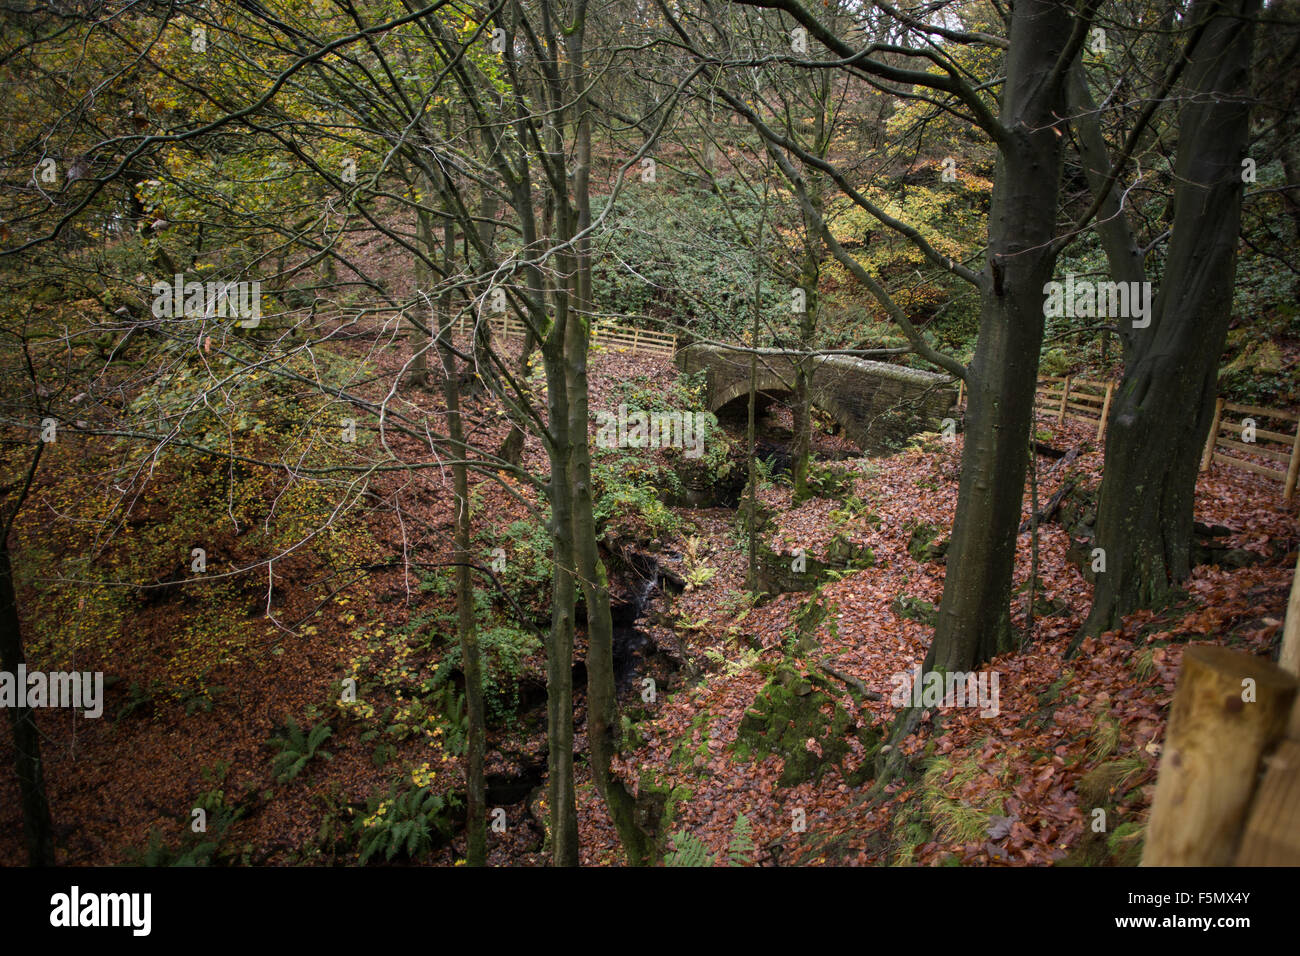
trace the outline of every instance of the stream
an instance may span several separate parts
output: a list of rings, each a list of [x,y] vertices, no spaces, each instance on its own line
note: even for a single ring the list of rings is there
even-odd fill
[[[660,600],[680,592],[684,582],[673,569],[674,555],[663,555],[644,550],[633,541],[606,542],[604,558],[610,576],[613,659],[617,698],[625,711],[643,708],[643,679],[652,678],[659,693],[666,692],[684,663],[661,645],[668,618]],[[530,815],[544,783],[546,771],[545,718],[530,737],[523,752],[515,751],[512,761],[515,771],[487,775],[487,805],[492,808],[527,803]],[[756,457],[766,462],[771,476],[789,475],[793,467],[792,432],[764,416],[756,438]],[[704,488],[693,489],[692,501],[670,502],[677,507],[737,509],[740,505],[747,476],[741,468],[739,482],[715,482]],[[534,715],[545,705],[545,686],[538,686],[521,695],[520,716]],[[573,672],[575,707],[585,711],[586,661],[575,661]],[[743,449],[746,435],[745,426],[732,423],[726,429]],[[815,454],[819,460],[846,457],[834,454]]]

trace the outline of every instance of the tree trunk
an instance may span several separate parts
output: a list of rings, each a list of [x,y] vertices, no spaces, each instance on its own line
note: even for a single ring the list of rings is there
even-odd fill
[[[572,320],[568,291],[562,285],[554,290],[555,322],[541,347],[548,385],[549,456],[551,471],[547,494],[551,509],[554,578],[551,633],[548,638],[547,667],[549,802],[553,866],[578,866],[579,860],[574,772],[573,670],[576,553],[573,510],[574,438],[570,422],[570,400],[565,349],[568,326]],[[560,210],[561,241],[572,239],[573,231],[566,209]],[[563,274],[572,274],[573,256],[559,255],[556,262]]]
[[[1112,171],[1112,164],[1081,60],[1076,62],[1070,71],[1067,92],[1080,159],[1088,184],[1094,195],[1104,187]],[[1122,191],[1117,186],[1110,189],[1097,212],[1096,229],[1108,262],[1110,277],[1115,282],[1141,282],[1144,278],[1144,260],[1127,216],[1121,204]],[[1120,324],[1119,334],[1125,356],[1130,354],[1133,334],[1138,331],[1125,324]],[[1103,364],[1107,359],[1110,333],[1103,330],[1101,334],[1103,349]]]
[[[447,409],[447,425],[453,459],[452,470],[455,505],[454,556],[456,571],[457,632],[464,667],[468,729],[466,760],[467,810],[467,863],[471,866],[486,866],[485,747],[485,711],[480,648],[478,643],[472,571],[472,520],[466,458],[468,453],[461,410],[456,360],[451,344],[452,299],[450,292],[444,294],[438,316],[438,347],[444,374],[444,393]],[[447,274],[451,269],[455,229],[454,222],[450,217],[446,220],[444,236],[444,261]]]
[[[758,595],[758,571],[757,566],[758,544],[757,510],[758,474],[756,454],[757,370],[761,311],[761,272],[763,241],[763,229],[766,213],[765,200],[756,245],[753,312],[747,421],[747,447],[749,495],[747,505],[747,528],[748,532],[747,553],[747,586],[751,594]]]
[[[52,866],[55,862],[52,825],[44,780],[39,735],[32,708],[23,706],[10,708],[15,744],[15,767],[19,782],[24,834],[30,866]],[[0,542],[0,667],[16,677],[19,666],[26,664],[7,538]]]
[[[819,242],[813,224],[807,223],[805,227],[807,245],[800,285],[804,292],[805,311],[800,315],[799,332],[799,347],[805,354],[800,355],[795,364],[793,423],[793,502],[797,504],[807,499],[811,449],[811,386],[816,364],[812,351],[819,304],[818,289],[820,270]],[[822,212],[821,191],[816,177],[809,177],[809,196],[816,209],[819,222]]]
[[[525,248],[532,248],[537,238],[536,226],[530,181],[525,173],[514,186],[514,207],[520,218],[520,226]],[[512,420],[511,429],[496,452],[497,457],[517,467],[521,463],[526,436],[523,424]],[[530,325],[524,322],[524,340],[517,369],[517,376],[521,382],[526,381],[530,358],[538,343]],[[526,270],[529,299],[534,302],[542,302],[544,294],[542,277],[534,266]]]
[[[548,791],[552,863],[556,866],[577,866],[579,861],[574,774],[573,677],[574,613],[576,594],[573,568],[575,552],[571,500],[572,444],[569,433],[560,343],[551,335],[544,349],[548,354],[547,370],[551,428],[550,457],[551,473],[547,494],[550,505],[554,572],[551,628],[547,641]],[[562,332],[564,321],[562,316],[556,322]]]
[[[409,335],[414,353],[410,367],[409,377],[412,384],[423,387],[428,383],[428,344],[425,333],[412,324]],[[431,212],[421,207],[417,212],[417,245],[431,261],[434,254],[434,229]],[[426,295],[433,284],[433,271],[427,262],[417,258],[415,265],[416,289],[417,296]],[[429,325],[433,324],[433,309],[427,299],[420,299],[431,306],[422,310]]]
[[[999,151],[990,215],[988,260],[977,348],[969,372],[965,442],[956,514],[938,626],[924,668],[967,671],[1016,645],[1010,624],[1010,597],[1017,531],[1021,516],[1036,379],[1044,322],[1044,284],[1051,279],[1056,255],[1052,248],[1059,187],[1062,137],[1057,126],[1065,109],[1064,82],[1053,70],[1069,35],[1073,16],[1065,4],[1039,1],[1015,4],[1000,121],[1009,132]]]
[[[1164,277],[1148,329],[1136,330],[1126,374],[1116,394],[1106,438],[1105,466],[1098,503],[1097,545],[1105,553],[1105,572],[1098,575],[1092,610],[1079,636],[1119,627],[1124,615],[1139,608],[1161,606],[1189,572],[1196,474],[1217,391],[1217,372],[1231,311],[1243,185],[1241,164],[1249,137],[1249,80],[1257,0],[1203,0],[1193,8],[1192,24],[1212,18],[1189,60],[1186,103],[1180,115],[1173,230]]]
[[[592,486],[588,424],[590,420],[587,365],[592,304],[590,241],[585,235],[575,243],[574,296],[566,336],[566,379],[569,403],[569,435],[572,447],[572,496],[575,562],[587,608],[587,732],[594,782],[607,807],[630,866],[648,864],[654,851],[654,836],[643,831],[637,823],[636,801],[620,780],[611,773],[618,713],[614,670],[612,620],[607,572],[599,556]],[[589,181],[592,151],[590,116],[585,94],[574,104],[578,112],[575,165],[573,179],[576,232],[581,235],[591,224]],[[579,28],[570,34],[570,60],[580,72],[583,33]],[[574,79],[575,89],[586,89],[581,75]]]
[[[817,224],[824,220],[824,193],[823,176],[814,170],[805,175],[806,193],[814,215],[802,209],[805,249],[799,285],[804,291],[804,309],[799,322],[800,349],[807,354],[813,350],[818,319],[820,267],[825,252]],[[811,384],[816,365],[815,357],[804,353],[796,363],[795,376],[793,483],[793,501],[797,504],[808,498],[808,479],[811,450]],[[813,83],[813,97],[817,104],[814,120],[814,153],[824,160],[829,151],[831,137],[828,123],[829,73],[823,72]]]
[[[810,390],[811,378],[806,367],[812,362],[810,356],[801,356],[795,366],[795,389],[793,409],[793,500],[796,505],[809,497],[808,478],[810,468],[811,442],[811,403]],[[802,347],[808,348],[806,339]]]

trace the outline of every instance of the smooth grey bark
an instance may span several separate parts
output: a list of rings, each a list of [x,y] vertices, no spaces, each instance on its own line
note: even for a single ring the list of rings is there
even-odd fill
[[[1153,307],[1150,328],[1136,330],[1125,375],[1116,393],[1106,439],[1105,467],[1099,495],[1096,543],[1105,553],[1106,571],[1098,575],[1092,609],[1079,636],[1118,627],[1127,612],[1166,603],[1177,584],[1189,576],[1195,481],[1217,390],[1217,373],[1231,311],[1243,191],[1242,162],[1249,140],[1250,76],[1258,0],[1202,0],[1192,7],[1191,23],[1207,25],[1189,59],[1175,170],[1174,220],[1163,280]]]
[[[1038,365],[1044,325],[1044,285],[1052,276],[1056,255],[1052,242],[1056,226],[1063,138],[1057,125],[1065,114],[1064,76],[1058,66],[1077,18],[1066,3],[1020,0],[1013,11],[1000,120],[1007,133],[1000,147],[995,172],[978,342],[968,374],[968,402],[961,476],[943,594],[935,636],[924,664],[924,670],[967,671],[1016,645],[1010,622],[1010,597],[1017,531],[1020,522]]]

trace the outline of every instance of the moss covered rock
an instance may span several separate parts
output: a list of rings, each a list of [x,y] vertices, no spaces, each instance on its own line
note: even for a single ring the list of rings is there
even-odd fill
[[[945,557],[949,544],[949,539],[940,536],[938,527],[924,521],[910,521],[903,526],[911,532],[907,548],[909,555],[921,564],[940,560]]]
[[[849,750],[849,738],[857,733],[853,720],[836,699],[841,691],[819,676],[804,672],[792,664],[784,663],[779,666],[746,711],[738,730],[734,751],[742,759],[773,754],[785,760],[778,786],[788,787],[812,780],[819,780],[827,768],[841,765]]]
[[[864,544],[855,542],[839,533],[828,544],[824,558],[820,559],[811,555],[774,550],[761,541],[758,549],[759,567],[759,586],[762,591],[773,594],[813,590],[827,579],[829,571],[842,571],[866,569],[876,565],[875,554]]]

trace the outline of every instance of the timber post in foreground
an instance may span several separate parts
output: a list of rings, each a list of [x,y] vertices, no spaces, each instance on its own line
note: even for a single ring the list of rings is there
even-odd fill
[[[1284,735],[1298,687],[1294,676],[1265,659],[1216,646],[1197,645],[1186,648],[1171,710],[1142,861],[1143,866],[1233,865],[1258,778],[1261,760]]]

